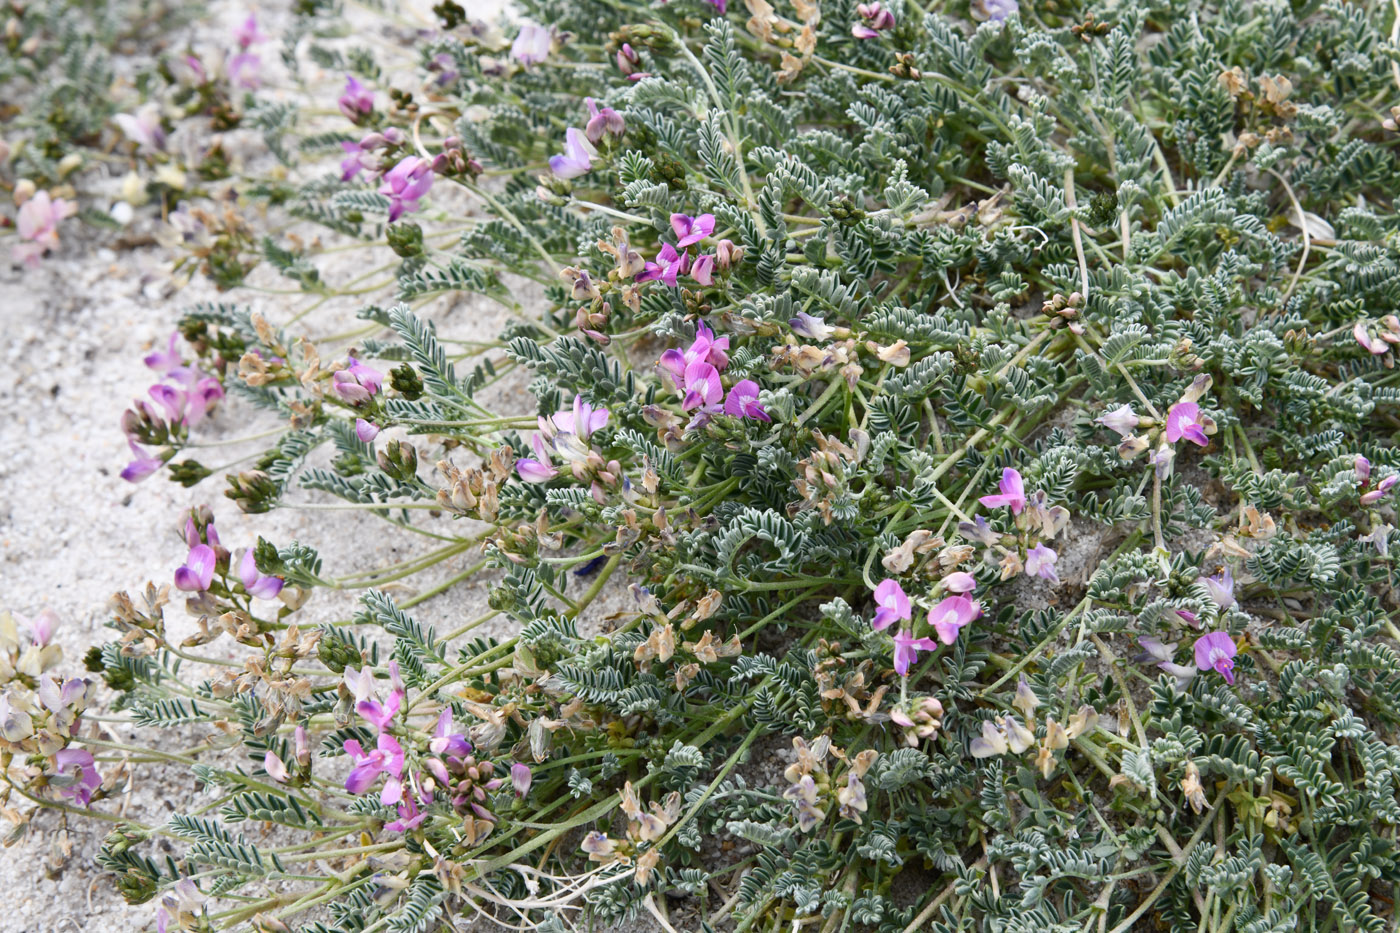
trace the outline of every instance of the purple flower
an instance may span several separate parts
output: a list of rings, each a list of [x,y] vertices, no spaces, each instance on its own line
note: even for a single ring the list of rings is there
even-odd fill
[[[245,50],[258,43],[265,42],[269,38],[259,30],[255,15],[250,13],[247,17],[234,31],[234,38],[238,46]]]
[[[1128,437],[1139,424],[1140,420],[1129,405],[1124,405],[1113,411],[1106,413],[1097,419],[1096,423],[1104,426],[1115,432],[1121,437]]]
[[[142,358],[146,366],[166,376],[171,375],[182,368],[183,360],[177,348],[180,335],[179,331],[173,331],[169,336],[167,349],[163,351],[156,350]]]
[[[346,156],[340,163],[342,181],[349,181],[355,178],[361,171],[368,169],[373,170],[374,163],[361,143],[346,140],[341,142],[341,146]]]
[[[590,116],[585,127],[585,136],[593,144],[598,144],[606,133],[620,138],[625,132],[625,122],[622,116],[610,107],[599,108],[594,98],[590,97],[585,100]]]
[[[686,411],[699,407],[710,410],[719,404],[723,394],[723,389],[718,370],[708,362],[698,360],[687,365],[684,376],[684,387],[685,393],[682,403],[682,409]]]
[[[730,389],[724,404],[724,413],[730,416],[770,422],[771,418],[758,401],[759,385],[752,380],[746,379],[738,382]]]
[[[351,758],[355,765],[346,780],[345,788],[353,794],[360,794],[367,790],[380,774],[389,775],[380,796],[381,803],[387,806],[398,803],[402,798],[401,779],[405,754],[394,736],[381,732],[378,737],[375,750],[366,753],[356,739],[344,742],[344,750]]]
[[[537,24],[526,21],[513,43],[510,52],[511,57],[525,67],[545,61],[550,53],[553,39],[550,30]]]
[[[796,317],[788,321],[794,333],[812,340],[822,341],[830,339],[835,329],[825,324],[822,318],[813,316],[804,311],[798,313]]]
[[[979,501],[982,505],[992,508],[1009,506],[1013,514],[1020,514],[1025,507],[1027,501],[1021,474],[1013,468],[1008,467],[1004,469],[1002,478],[999,484],[1000,494],[980,497]]]
[[[374,106],[373,92],[362,84],[353,76],[347,75],[347,81],[344,91],[338,99],[338,105],[340,110],[347,118],[356,123],[373,112]]]
[[[253,548],[249,548],[245,552],[240,564],[240,577],[246,594],[252,597],[267,600],[275,598],[281,591],[284,585],[283,579],[273,575],[261,575],[257,568]]]
[[[1217,575],[1203,578],[1203,582],[1213,602],[1222,610],[1226,610],[1235,605],[1234,589],[1235,583],[1228,567],[1224,567]]]
[[[72,768],[75,772],[69,784],[59,787],[60,795],[85,808],[90,804],[93,794],[102,784],[102,777],[96,766],[92,754],[84,749],[70,748],[62,749],[55,753],[54,757],[59,775],[67,775]]]
[[[1049,581],[1054,585],[1058,585],[1060,581],[1055,570],[1055,566],[1058,556],[1056,551],[1041,543],[1028,550],[1025,562],[1025,571],[1028,575],[1039,576]]]
[[[687,273],[690,267],[688,251],[677,253],[674,247],[669,244],[663,244],[654,262],[645,263],[644,270],[633,278],[635,282],[643,282],[659,279],[668,287],[676,287],[679,275]]]
[[[511,780],[513,789],[517,797],[523,797],[527,795],[532,783],[532,772],[528,766],[516,761],[511,768]]]
[[[158,456],[151,456],[133,440],[128,440],[129,446],[135,457],[120,473],[121,479],[133,483],[140,482],[161,469],[166,461]]]
[[[928,637],[914,638],[910,630],[900,630],[893,638],[895,648],[894,653],[894,668],[897,674],[902,677],[907,676],[910,667],[917,661],[918,652],[932,650],[937,647],[937,643]]]
[[[640,57],[628,43],[624,43],[618,51],[615,58],[616,64],[619,70],[624,76],[631,78],[639,73],[637,67],[640,63]]]
[[[191,547],[185,564],[176,570],[174,577],[175,586],[181,590],[189,592],[202,592],[207,590],[211,585],[217,557],[213,548],[206,544],[197,544]]]
[[[598,155],[596,148],[577,127],[569,127],[566,131],[565,151],[561,154],[550,157],[549,166],[554,175],[562,179],[572,179],[592,171],[592,159]]]
[[[453,731],[453,714],[451,708],[447,706],[440,715],[432,737],[429,742],[429,749],[435,754],[444,754],[456,758],[464,758],[471,750],[471,746],[463,734]]]
[[[677,248],[686,247],[699,242],[713,233],[715,222],[714,214],[703,214],[693,218],[687,215],[675,213],[670,215],[670,221],[672,228],[679,239],[676,244]]]
[[[1363,487],[1369,483],[1371,472],[1371,465],[1369,460],[1362,455],[1358,454],[1355,458],[1354,463],[1354,470],[1357,480]]]
[[[877,631],[883,630],[899,620],[909,621],[912,617],[912,610],[910,602],[899,583],[893,579],[886,579],[875,587],[874,596],[878,608],[871,626]]]
[[[355,422],[355,433],[358,439],[367,444],[373,442],[380,432],[380,428],[374,424],[362,418],[357,418]]]
[[[334,371],[332,379],[332,387],[341,398],[352,405],[359,405],[378,393],[382,389],[383,373],[363,363],[355,357],[350,357],[346,369]]]
[[[1173,444],[1184,438],[1202,447],[1208,446],[1209,440],[1201,423],[1199,405],[1194,402],[1180,402],[1169,408],[1165,435],[1168,442]]]
[[[554,426],[558,431],[574,435],[584,441],[588,440],[593,432],[605,426],[609,422],[610,413],[608,409],[600,407],[596,409],[581,396],[576,394],[571,409],[558,412],[551,419]]]
[[[391,200],[388,219],[391,224],[404,214],[416,212],[420,206],[418,202],[429,190],[434,179],[431,161],[415,156],[405,156],[384,177],[378,192]]]
[[[685,384],[685,371],[690,364],[698,360],[706,361],[722,372],[728,365],[727,351],[730,342],[728,336],[717,338],[704,322],[700,321],[697,326],[696,336],[690,347],[684,351],[673,349],[665,351],[660,358],[658,365],[669,374],[674,384],[679,388]]]
[[[945,598],[929,611],[928,622],[934,628],[940,639],[945,645],[951,645],[957,638],[962,627],[979,617],[982,613],[980,605],[962,594]]]
[[[1375,489],[1365,492],[1360,498],[1360,505],[1371,505],[1379,501],[1400,481],[1400,475],[1393,474],[1380,480]]]
[[[1174,612],[1182,619],[1193,627],[1198,629],[1202,626],[1199,617],[1194,611],[1178,609]]]
[[[421,811],[412,795],[408,795],[397,806],[398,819],[385,824],[385,829],[396,832],[407,832],[418,827],[428,817],[426,811]]]
[[[691,277],[699,284],[704,287],[710,286],[713,281],[713,273],[715,258],[710,253],[696,257],[690,272]]]
[[[708,0],[716,9],[721,15],[726,14],[727,10],[727,0]]]
[[[1159,664],[1164,661],[1169,662],[1175,654],[1176,643],[1165,643],[1155,637],[1145,636],[1140,636],[1138,642],[1145,651],[1135,659],[1141,663],[1148,663]]]
[[[1228,684],[1234,684],[1234,658],[1237,653],[1237,646],[1227,633],[1218,631],[1206,634],[1197,639],[1194,644],[1194,653],[1197,668],[1202,671],[1214,670],[1222,675]]]
[[[522,458],[517,460],[515,465],[518,474],[525,483],[538,484],[547,482],[558,474],[558,469],[551,465],[549,453],[541,436],[537,433],[532,439],[532,444],[538,458]]]
[[[244,51],[231,56],[228,62],[228,73],[230,81],[234,86],[246,89],[254,89],[260,86],[261,80],[258,73],[261,64],[259,54]]]
[[[164,151],[167,136],[161,124],[159,106],[154,103],[149,103],[139,108],[132,114],[116,114],[113,118],[127,139],[136,144],[139,150],[147,152]]]

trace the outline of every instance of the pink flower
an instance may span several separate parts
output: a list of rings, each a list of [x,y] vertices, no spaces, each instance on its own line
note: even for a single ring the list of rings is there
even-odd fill
[[[1208,446],[1209,441],[1201,423],[1199,405],[1194,402],[1180,402],[1169,408],[1165,435],[1168,442],[1174,444],[1184,438],[1202,447]]]
[[[355,422],[355,434],[359,440],[367,444],[373,442],[380,432],[380,428],[372,423],[362,418],[357,418]]]
[[[584,441],[588,440],[592,433],[604,427],[609,422],[610,414],[608,409],[600,407],[596,409],[580,395],[576,394],[571,409],[558,412],[551,419],[558,431],[574,435]]]
[[[116,114],[113,118],[127,139],[136,144],[139,150],[147,152],[163,151],[165,147],[166,135],[161,124],[159,106],[154,103],[149,103],[139,108],[132,114]]]
[[[999,484],[1000,494],[980,497],[979,501],[982,505],[992,508],[1009,506],[1013,514],[1020,514],[1025,507],[1027,500],[1025,494],[1023,479],[1020,472],[1009,467],[1004,469],[1002,478]]]
[[[853,25],[851,30],[854,37],[861,39],[877,38],[880,32],[894,28],[896,22],[892,12],[884,8],[881,2],[859,3],[856,10],[862,21]]]
[[[708,287],[713,283],[713,273],[715,258],[710,253],[696,257],[690,272],[692,278],[701,286]]]
[[[156,350],[142,358],[146,366],[160,373],[164,376],[170,376],[182,368],[183,361],[178,349],[178,342],[181,336],[178,331],[173,331],[168,338],[168,345],[165,351]]]
[[[516,761],[511,768],[511,780],[513,789],[517,797],[523,797],[527,795],[532,783],[532,772],[528,766]]]
[[[57,228],[60,222],[76,213],[77,208],[74,203],[61,199],[53,199],[47,191],[40,191],[20,205],[16,223],[17,232],[21,243],[14,248],[15,259],[35,268],[44,252],[58,247],[59,243]]]
[[[250,13],[247,17],[234,31],[234,38],[239,47],[246,50],[253,45],[265,41],[269,38],[259,30],[255,15]]]
[[[895,648],[894,655],[894,668],[898,675],[902,677],[907,676],[909,669],[917,660],[918,652],[933,650],[938,644],[928,637],[914,638],[910,630],[900,630],[893,638]]]
[[[717,339],[707,325],[702,321],[697,324],[696,336],[690,348],[686,350],[670,349],[664,352],[660,358],[658,365],[670,375],[674,384],[679,388],[684,385],[686,368],[698,359],[707,362],[721,372],[727,367],[728,361],[727,351],[730,341],[727,335]]]
[[[715,222],[714,214],[703,214],[693,218],[687,215],[676,213],[670,215],[670,223],[678,238],[676,247],[680,248],[689,246],[699,242],[713,233]]]
[[[196,544],[190,549],[185,565],[177,569],[174,576],[174,583],[178,589],[189,592],[204,592],[210,587],[217,559],[215,551],[208,544]]]
[[[384,177],[378,192],[389,198],[391,202],[388,219],[391,224],[404,214],[416,212],[420,206],[418,202],[430,189],[434,178],[431,161],[416,156],[405,156]]]
[[[973,575],[962,571],[958,571],[945,576],[942,581],[943,589],[948,592],[956,594],[962,594],[972,591],[976,586],[976,580]]]
[[[709,410],[718,405],[723,395],[723,390],[718,370],[708,362],[698,360],[687,365],[684,375],[684,385],[685,393],[682,403],[682,409],[687,411],[699,407]]]
[[[471,751],[471,746],[463,734],[453,731],[453,714],[450,707],[445,707],[439,717],[433,735],[429,742],[429,749],[435,754],[445,754],[450,757],[463,758]]]
[[[354,357],[350,357],[346,368],[333,373],[332,388],[344,400],[353,405],[359,405],[378,393],[382,389],[383,374]]]
[[[1353,330],[1354,337],[1361,346],[1373,355],[1383,355],[1389,350],[1389,345],[1386,341],[1371,336],[1365,321],[1358,321]]]
[[[1041,543],[1028,551],[1025,563],[1025,571],[1027,575],[1040,576],[1057,586],[1060,581],[1055,570],[1055,566],[1057,559],[1057,552]]]
[[[1380,480],[1375,489],[1365,492],[1360,498],[1360,505],[1371,505],[1381,500],[1400,480],[1400,475],[1393,474]]]
[[[269,749],[264,756],[263,770],[278,783],[286,783],[290,777],[289,772],[284,762],[273,750]]]
[[[253,548],[249,548],[245,552],[240,563],[240,578],[246,594],[252,597],[267,600],[275,599],[285,585],[283,579],[277,576],[260,574],[257,567]]]
[[[690,267],[688,252],[677,253],[674,247],[669,244],[663,244],[654,262],[646,262],[643,271],[635,276],[633,280],[639,283],[658,279],[670,287],[676,287],[679,275],[687,273]]]
[[[759,386],[752,380],[745,379],[738,382],[730,390],[724,404],[725,414],[735,417],[771,422],[771,418],[758,401]]]
[[[1369,460],[1362,455],[1358,454],[1355,458],[1354,463],[1354,470],[1357,480],[1363,487],[1369,483],[1371,472],[1371,465]]]
[[[142,481],[160,470],[164,466],[165,460],[157,456],[151,456],[133,440],[128,439],[128,445],[135,457],[119,474],[123,480],[134,483]]]
[[[387,733],[379,733],[375,751],[365,752],[357,740],[350,740],[344,743],[344,750],[351,758],[355,766],[346,779],[345,788],[353,794],[360,794],[367,790],[380,774],[389,775],[379,799],[386,806],[398,803],[402,798],[401,778],[404,760],[403,750],[395,738]]]
[[[261,65],[260,58],[256,53],[248,52],[240,52],[230,57],[228,64],[228,73],[230,81],[234,86],[246,89],[254,89],[260,86],[261,81],[258,71]]]
[[[546,448],[541,435],[535,434],[531,441],[538,458],[522,458],[517,460],[515,465],[517,473],[524,482],[534,484],[539,484],[547,482],[558,474],[558,470],[551,464],[549,452]]]
[[[598,155],[597,149],[577,127],[569,127],[566,131],[565,152],[549,158],[549,166],[554,175],[562,179],[572,179],[586,174],[592,170],[592,159]]]
[[[883,630],[899,620],[909,621],[912,617],[912,608],[908,598],[897,581],[888,578],[875,587],[874,596],[878,608],[871,626],[877,631]]]
[[[54,610],[46,608],[40,611],[37,616],[32,619],[28,619],[18,613],[12,613],[13,617],[28,629],[34,644],[43,647],[49,643],[55,630],[59,624],[59,619]]]
[[[962,627],[979,617],[982,613],[980,605],[962,594],[945,598],[929,611],[928,622],[934,628],[940,639],[945,645],[951,645],[957,638]]]
[[[1197,668],[1202,671],[1214,670],[1222,675],[1228,684],[1234,684],[1234,658],[1238,650],[1236,644],[1227,633],[1216,631],[1199,637],[1194,644],[1194,653]]]

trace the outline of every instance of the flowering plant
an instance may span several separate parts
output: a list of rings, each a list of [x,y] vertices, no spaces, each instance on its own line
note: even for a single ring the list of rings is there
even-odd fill
[[[183,518],[188,560],[139,596],[113,599],[114,639],[87,658],[139,725],[201,728],[228,760],[171,755],[217,797],[164,823],[122,822],[101,856],[133,902],[158,898],[161,929],[299,924],[314,933],[431,930],[470,910],[550,931],[647,912],[665,927],[1095,930],[1385,929],[1392,924],[1400,782],[1392,543],[1396,385],[1385,336],[1358,316],[1400,301],[1393,136],[1371,103],[1400,93],[1380,13],[1356,7],[1166,10],[1135,3],[1052,11],[978,0],[962,17],[905,3],[567,2],[523,3],[533,19],[505,34],[440,3],[440,29],[384,64],[328,44],[306,53],[351,72],[320,92],[328,125],[278,126],[278,152],[325,173],[299,186],[250,183],[242,190],[387,259],[388,281],[333,283],[317,266],[330,242],[211,231],[199,247],[210,275],[232,287],[263,261],[322,304],[380,291],[350,338],[226,305],[193,308],[155,366],[166,380],[122,420],[137,455],[128,477],[224,482],[225,509],[278,509],[299,486],[433,542],[420,555],[358,578],[335,578],[307,544],[220,540],[211,510]],[[103,807],[115,758],[73,724],[92,685],[50,679],[16,635],[4,734],[13,788],[47,805]],[[256,405],[283,424],[255,466],[222,474],[181,455],[214,403],[224,418]],[[422,306],[454,292],[488,297],[519,313],[494,342],[466,340]],[[409,611],[491,573],[490,613],[439,633]],[[358,613],[344,624],[304,626],[298,613],[317,592],[369,583]],[[483,559],[461,575],[397,598],[430,568],[471,548]],[[288,840],[264,850],[229,825],[271,823]],[[166,617],[174,586],[195,626],[185,638]],[[177,859],[142,854],[156,834],[185,840]],[[523,371],[534,405],[497,391]],[[241,663],[205,650],[213,642],[241,645]],[[305,35],[330,14],[307,4]]]

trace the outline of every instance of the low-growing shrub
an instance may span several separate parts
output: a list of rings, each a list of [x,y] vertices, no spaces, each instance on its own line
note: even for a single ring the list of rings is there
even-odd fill
[[[208,754],[171,756],[204,790],[166,824],[120,823],[100,856],[130,901],[155,900],[161,927],[353,933],[436,930],[485,912],[518,927],[555,930],[643,915],[668,928],[1070,931],[1386,930],[1395,925],[1400,640],[1393,566],[1399,281],[1395,10],[1379,3],[964,3],[567,0],[522,3],[529,20],[503,34],[445,0],[437,28],[373,50],[336,32],[338,10],[304,2],[284,60],[306,100],[250,103],[278,171],[232,182],[239,193],[326,237],[287,236],[287,225],[177,217],[204,272],[231,289],[265,263],[317,302],[362,301],[363,336],[350,351],[232,303],[191,309],[172,343],[146,360],[163,379],[122,421],[136,453],[127,475],[219,484],[244,512],[274,510],[296,485],[435,538],[381,579],[408,582],[446,557],[477,549],[483,564],[403,602],[376,588],[346,624],[300,627],[298,611],[328,579],[310,545],[266,540],[229,552],[209,510],[188,517],[188,563],[111,609],[116,638],[86,659],[136,724],[206,736]],[[105,763],[121,753],[81,728],[97,682],[57,675],[42,622],[6,632],[5,761],[15,793],[41,803],[102,811]],[[287,426],[255,466],[214,476],[185,449],[212,405],[227,419],[273,410]],[[521,312],[494,344],[459,343],[418,310],[434,295],[483,294]],[[413,619],[413,603],[451,599],[476,573],[494,573],[490,606],[514,634],[478,638],[479,617],[444,634]],[[323,262],[336,237],[392,264],[391,294],[331,280]],[[535,405],[494,411],[484,391],[523,369]],[[178,594],[199,628],[189,639],[168,635],[164,610]],[[245,660],[210,672],[201,644],[239,642]],[[589,611],[609,589],[631,593],[605,627]],[[253,843],[247,824],[275,824],[276,846]],[[157,834],[180,840],[170,857],[152,851]]]

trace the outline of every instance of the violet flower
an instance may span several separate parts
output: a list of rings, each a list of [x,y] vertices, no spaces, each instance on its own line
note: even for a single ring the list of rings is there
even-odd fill
[[[857,4],[856,11],[862,21],[853,25],[851,31],[853,36],[860,39],[878,38],[880,32],[895,28],[896,23],[893,13],[884,7],[879,0],[874,2]]]
[[[909,669],[917,660],[919,652],[932,650],[937,647],[937,643],[928,637],[914,638],[911,631],[902,629],[896,633],[893,639],[895,648],[894,653],[894,668],[897,674],[902,677],[907,676]]]
[[[619,138],[625,134],[625,122],[622,116],[610,107],[599,108],[594,98],[588,97],[585,101],[590,117],[585,126],[585,135],[588,140],[595,145],[600,143],[605,133]]]
[[[396,804],[403,798],[401,780],[404,761],[404,752],[395,738],[387,733],[379,733],[375,750],[366,753],[357,740],[346,741],[343,747],[354,763],[354,767],[346,779],[345,786],[348,791],[357,795],[365,792],[381,773],[388,776],[380,796],[380,802],[386,806]]]
[[[431,161],[411,155],[401,159],[384,177],[378,192],[389,198],[391,203],[388,218],[390,223],[397,221],[403,214],[416,212],[420,207],[419,201],[430,189],[434,177]]]
[[[368,155],[368,150],[360,143],[347,140],[340,143],[346,157],[340,161],[341,181],[349,181],[357,177],[361,171],[374,169],[374,162]]]
[[[1234,641],[1227,633],[1218,631],[1206,634],[1197,639],[1194,644],[1194,653],[1197,668],[1202,671],[1214,670],[1222,675],[1228,684],[1234,685],[1234,658],[1238,650]]]
[[[1235,605],[1234,587],[1235,583],[1229,568],[1225,567],[1216,575],[1203,578],[1203,582],[1212,600],[1220,610],[1227,610]]]
[[[135,457],[122,470],[120,475],[123,480],[134,483],[142,481],[157,472],[164,466],[165,460],[158,456],[151,456],[133,440],[128,439],[128,445]]]
[[[1125,404],[1113,411],[1106,413],[1096,420],[1096,423],[1106,427],[1115,432],[1121,437],[1129,437],[1139,424],[1140,420],[1129,405]]]
[[[172,331],[168,339],[168,345],[165,351],[157,350],[143,357],[143,362],[147,367],[157,371],[164,376],[168,376],[183,368],[183,360],[178,350],[178,342],[181,336],[179,331]]]
[[[73,202],[52,198],[47,191],[40,191],[20,205],[16,221],[16,228],[21,243],[14,247],[13,253],[16,260],[32,268],[37,266],[41,257],[46,251],[57,248],[60,244],[57,229],[59,222],[77,213],[77,207]]]
[[[1196,402],[1180,402],[1170,407],[1168,412],[1165,436],[1168,442],[1174,444],[1184,438],[1201,447],[1207,446],[1209,441],[1200,419],[1200,408]]]
[[[731,341],[728,336],[716,338],[704,321],[700,321],[697,325],[696,335],[690,347],[683,351],[674,348],[666,351],[660,357],[658,365],[667,372],[678,389],[685,384],[685,371],[690,364],[698,360],[706,361],[721,372],[728,366],[728,349]]]
[[[92,754],[88,750],[68,747],[57,751],[54,756],[58,773],[67,776],[71,768],[75,771],[72,782],[58,788],[60,794],[81,807],[88,807],[94,793],[101,785],[103,779],[97,768]]]
[[[528,766],[517,761],[510,767],[512,787],[517,797],[524,797],[528,794],[532,781],[532,772]]]
[[[367,88],[353,76],[347,75],[347,82],[344,90],[338,100],[338,105],[341,112],[353,122],[358,123],[374,111],[374,99],[373,92]]]
[[[244,51],[235,54],[229,58],[227,67],[229,80],[234,86],[245,89],[256,89],[261,83],[259,72],[261,65],[260,56],[255,53]]]
[[[990,508],[1009,506],[1013,514],[1020,514],[1027,504],[1023,480],[1021,473],[1013,468],[1008,467],[1004,469],[1002,478],[999,484],[1000,494],[984,496],[978,499],[981,504]]]
[[[381,391],[384,374],[351,356],[348,361],[347,368],[335,371],[332,378],[332,388],[343,400],[353,405],[360,405]]]
[[[1009,17],[1019,11],[1018,0],[981,0],[982,6],[988,21],[995,23],[1002,23]]]
[[[674,213],[669,216],[671,225],[678,238],[676,248],[687,247],[699,242],[712,234],[715,226],[715,218],[713,214],[703,214],[693,218],[687,215]]]
[[[421,811],[412,795],[407,795],[397,806],[398,819],[385,824],[386,829],[395,832],[407,832],[418,827],[428,817],[426,811]]]
[[[272,575],[261,575],[257,568],[253,548],[247,548],[240,563],[240,577],[246,594],[252,597],[267,600],[275,599],[283,588],[284,582],[282,578]]]
[[[534,23],[526,21],[512,44],[509,56],[526,67],[546,61],[551,51],[553,38],[549,29]]]
[[[957,639],[960,629],[983,614],[980,605],[976,602],[963,595],[948,596],[932,608],[928,614],[928,622],[934,628],[940,639],[945,645],[951,645]]]
[[[234,38],[238,46],[245,50],[258,43],[266,41],[269,37],[260,31],[254,14],[250,13],[247,17],[234,31]]]
[[[598,155],[597,149],[577,127],[569,127],[566,131],[564,153],[549,157],[549,166],[555,176],[562,179],[572,179],[586,174],[593,169],[592,159]]]
[[[878,608],[871,625],[877,631],[883,630],[898,621],[909,621],[912,617],[912,609],[909,599],[898,582],[893,579],[886,579],[875,587],[874,596]]]
[[[546,448],[541,436],[537,434],[532,437],[531,443],[538,458],[521,458],[517,460],[515,465],[517,473],[524,482],[534,484],[539,484],[547,482],[558,474],[559,470],[551,464],[549,452]]]
[[[1053,585],[1058,585],[1060,581],[1055,570],[1055,566],[1058,556],[1056,551],[1041,543],[1028,550],[1025,562],[1025,571],[1028,575],[1037,576],[1047,580]]]
[[[745,379],[738,382],[730,389],[724,404],[724,413],[731,416],[771,423],[771,418],[758,400],[759,388],[758,384],[752,380]]]
[[[204,592],[210,587],[217,560],[216,552],[208,544],[196,544],[191,547],[185,564],[176,570],[174,576],[174,584],[178,589],[189,592]]]
[[[645,263],[644,270],[633,278],[637,283],[659,279],[668,287],[677,287],[679,275],[686,274],[690,268],[690,259],[686,250],[678,254],[671,244],[663,244],[658,253],[655,261]]]

